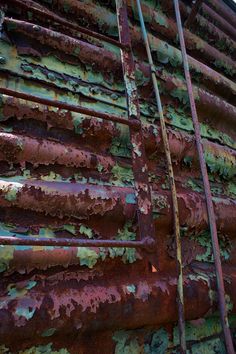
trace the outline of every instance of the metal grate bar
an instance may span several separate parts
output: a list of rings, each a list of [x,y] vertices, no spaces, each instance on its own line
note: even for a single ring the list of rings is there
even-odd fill
[[[218,290],[218,298],[221,321],[221,324],[223,329],[227,353],[230,354],[236,353],[234,351],[232,339],[228,321],[227,311],[225,299],[225,293],[221,261],[220,256],[220,250],[217,232],[217,228],[209,180],[202,144],[199,122],[195,103],[192,85],[185,43],[178,0],[173,0],[174,4],[181,49],[183,61],[185,77],[186,81],[192,116],[195,134],[196,143],[200,165],[204,188],[209,223],[211,234],[212,246],[215,265],[216,274]]]

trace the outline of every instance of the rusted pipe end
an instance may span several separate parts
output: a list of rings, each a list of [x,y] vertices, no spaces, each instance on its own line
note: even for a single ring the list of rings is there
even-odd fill
[[[157,243],[155,239],[151,237],[145,237],[143,241],[144,247],[145,250],[149,253],[154,253],[156,249],[156,245]]]
[[[130,118],[129,119],[131,124],[130,124],[133,130],[138,131],[141,129],[141,123],[139,119],[138,120],[136,116],[130,116]]]

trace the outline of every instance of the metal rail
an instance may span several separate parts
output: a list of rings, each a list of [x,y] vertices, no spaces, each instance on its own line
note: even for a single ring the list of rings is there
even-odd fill
[[[227,353],[231,354],[235,353],[228,321],[227,311],[225,299],[225,293],[221,261],[220,256],[220,250],[217,232],[216,222],[208,174],[203,150],[200,130],[200,126],[197,113],[194,97],[190,73],[184,37],[178,0],[173,0],[175,9],[176,18],[180,43],[186,81],[191,110],[192,117],[194,128],[196,143],[199,159],[204,188],[209,223],[211,234],[212,245],[217,281],[218,295],[221,323],[223,329]]]
[[[203,2],[203,0],[196,0],[192,7],[191,11],[188,16],[184,24],[185,27],[188,28],[189,28],[194,21],[195,18]]]
[[[75,247],[121,247],[138,248],[142,248],[147,250],[151,250],[152,246],[152,240],[147,238],[140,241],[111,240],[95,240],[97,239],[92,240],[71,238],[55,238],[33,237],[27,236],[23,237],[19,237],[9,236],[0,235],[0,245],[22,245],[27,246],[25,245],[32,246],[57,246],[64,247],[62,246]]]
[[[148,172],[147,159],[145,150],[143,134],[141,128],[139,131],[135,130],[130,127],[130,137],[132,148],[132,163],[134,178],[135,189],[137,200],[137,212],[139,231],[141,240],[146,237],[150,238],[154,240],[154,228],[152,210],[152,203],[151,194],[148,177]],[[127,49],[121,49],[121,57],[126,93],[129,119],[141,122],[138,94],[135,79],[135,64],[132,52],[131,41],[128,18],[126,0],[116,0],[117,24],[118,22],[119,37],[120,41]]]
[[[151,75],[156,99],[156,103],[159,111],[161,131],[165,154],[167,162],[168,173],[171,191],[172,199],[173,212],[174,222],[174,229],[176,248],[177,263],[178,275],[177,292],[178,296],[178,321],[180,344],[180,349],[181,353],[186,353],[185,323],[184,312],[183,280],[183,267],[182,263],[181,240],[180,231],[179,216],[179,212],[177,196],[175,181],[168,138],[160,95],[156,75],[156,70],[153,61],[151,52],[147,33],[144,21],[141,7],[140,0],[136,0],[140,22],[144,41],[149,62],[151,70]]]
[[[135,65],[132,53],[127,10],[125,1],[121,0],[116,0],[117,12],[117,19],[120,39],[119,46],[121,50],[121,57],[125,83],[128,109],[128,119],[96,111],[76,105],[72,105],[64,102],[39,97],[19,92],[6,88],[0,87],[0,93],[26,100],[75,112],[123,124],[128,125],[130,129],[130,135],[132,147],[132,162],[137,200],[137,211],[140,239],[136,241],[106,240],[60,239],[54,239],[27,237],[23,238],[0,236],[0,244],[17,245],[40,245],[63,246],[98,247],[121,247],[142,248],[149,252],[153,252],[155,248],[154,226],[153,223],[151,193],[148,178],[148,171],[140,115],[139,103],[135,79]],[[94,33],[85,29],[84,33],[94,36]],[[13,0],[13,2],[18,3],[24,6],[20,0]],[[50,15],[54,20],[58,20],[57,16]],[[106,36],[96,36],[95,32],[95,37],[101,39]],[[35,8],[36,12],[41,14],[40,10]],[[27,1],[32,4],[34,1]],[[78,26],[75,27],[79,30]]]
[[[64,109],[70,111],[78,113],[83,114],[97,118],[99,118],[117,123],[121,123],[122,124],[127,125],[137,130],[141,129],[141,125],[140,121],[133,119],[131,120],[110,114],[108,114],[80,106],[76,105],[69,104],[65,102],[60,102],[62,101],[48,99],[29,94],[27,94],[6,88],[0,86],[0,93],[10,96],[18,98],[45,105],[50,106],[56,107],[60,109]]]

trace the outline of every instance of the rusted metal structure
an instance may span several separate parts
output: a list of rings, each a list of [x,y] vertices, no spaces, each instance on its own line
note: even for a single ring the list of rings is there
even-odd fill
[[[236,13],[233,3],[216,0],[191,2],[166,0],[138,2],[125,1],[27,0],[1,0],[1,30],[0,63],[1,67],[0,182],[0,267],[1,271],[0,306],[0,353],[9,353],[233,353],[236,330],[235,255],[236,166],[235,139]],[[178,5],[186,28],[182,30]],[[178,31],[181,47],[176,37]]]

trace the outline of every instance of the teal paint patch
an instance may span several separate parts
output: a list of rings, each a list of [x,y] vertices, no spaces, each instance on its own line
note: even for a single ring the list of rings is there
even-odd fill
[[[169,341],[168,335],[166,331],[163,328],[152,334],[151,344],[145,344],[144,351],[145,354],[157,354],[155,353],[161,354],[165,354],[168,347]]]
[[[26,289],[30,290],[31,289],[37,285],[37,282],[35,281],[29,281],[27,285],[26,284]]]
[[[196,259],[198,261],[209,262],[213,263],[214,261],[212,250],[211,240],[211,236],[209,231],[205,231],[200,234],[193,237],[205,250],[206,251],[201,254],[197,254]],[[231,257],[230,256],[232,249],[232,244],[230,241],[227,237],[223,235],[219,235],[219,239],[220,251],[222,259],[227,260]]]
[[[117,343],[115,349],[115,354],[141,354],[143,353],[142,346],[141,348],[136,338],[129,338],[129,332],[122,331],[118,331],[116,332],[115,332],[112,338]]]
[[[55,350],[52,343],[47,343],[49,344],[37,346],[31,347],[19,352],[19,354],[70,354],[70,353],[66,348],[62,348],[58,350]]]
[[[16,288],[14,284],[9,284],[8,289],[8,295],[13,299],[22,297],[26,295],[28,291],[37,285],[37,282],[35,281],[29,281],[27,285],[24,287],[20,288]]]
[[[212,339],[208,341],[206,341],[202,343],[198,343],[192,346],[192,354],[209,354],[213,353],[226,354],[225,346],[219,338],[215,338],[217,339]]]
[[[32,318],[36,309],[32,308],[28,307],[30,308],[25,307],[27,308],[20,307],[18,308],[17,308],[15,312],[17,316],[26,318],[28,320]]]
[[[165,16],[160,14],[160,12],[154,12],[154,14],[155,22],[156,22],[161,26],[166,27],[164,28],[168,28],[168,20]]]
[[[189,156],[185,156],[183,160],[185,165],[189,167],[193,166],[192,165],[193,158]]]
[[[133,284],[129,284],[131,285],[127,285],[126,287],[129,293],[135,293],[136,291],[136,286]]]
[[[56,331],[56,328],[50,328],[46,330],[42,333],[42,337],[49,337],[53,335]]]
[[[127,194],[125,199],[127,204],[136,204],[135,194],[133,193],[129,193],[131,194]]]
[[[2,65],[6,64],[6,58],[2,56],[0,56],[0,64]]]
[[[49,228],[40,228],[39,233],[39,237],[48,238],[53,238],[55,237],[55,233]]]

